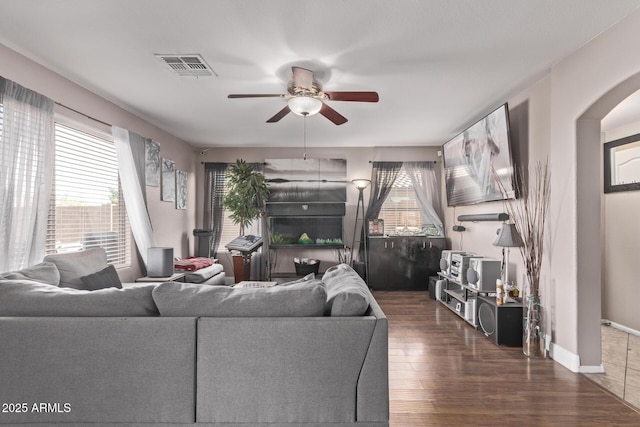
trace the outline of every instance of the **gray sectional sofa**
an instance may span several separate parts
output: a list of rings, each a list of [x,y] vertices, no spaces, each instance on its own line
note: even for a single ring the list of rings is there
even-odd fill
[[[94,425],[161,426],[165,425],[224,426],[388,426],[388,345],[386,317],[360,277],[346,264],[330,268],[321,280],[302,280],[265,289],[235,288],[184,283],[142,284],[89,291],[60,287],[66,273],[62,271],[57,285],[54,263],[44,263],[30,270],[0,275],[0,425]]]

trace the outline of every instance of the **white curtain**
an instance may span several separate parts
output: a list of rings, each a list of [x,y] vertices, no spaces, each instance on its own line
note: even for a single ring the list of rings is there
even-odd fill
[[[0,76],[0,272],[15,270],[43,261],[46,247],[46,231],[50,199],[54,154],[53,101]]]
[[[144,176],[144,139],[138,135],[116,126],[112,126],[112,133],[117,154],[120,179],[127,212],[131,228],[140,257],[146,268],[147,264],[148,248],[156,246],[146,204],[146,192]]]
[[[437,227],[443,236],[443,225],[441,217],[441,210],[439,188],[437,176],[433,162],[404,162],[403,165],[411,181],[415,191],[424,224],[432,224]]]

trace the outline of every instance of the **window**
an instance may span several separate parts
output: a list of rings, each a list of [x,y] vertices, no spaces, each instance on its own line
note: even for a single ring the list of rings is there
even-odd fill
[[[71,252],[98,246],[106,249],[108,262],[118,267],[128,266],[130,261],[130,234],[128,220],[118,176],[118,162],[113,141],[106,137],[102,137],[75,129],[60,123],[55,123],[55,156],[54,177],[47,233],[47,253],[58,253]]]
[[[389,194],[380,211],[379,218],[384,220],[384,230],[385,234],[394,234],[408,232],[421,232],[423,229],[423,222],[413,186],[412,182],[407,173],[403,168],[398,175]]]

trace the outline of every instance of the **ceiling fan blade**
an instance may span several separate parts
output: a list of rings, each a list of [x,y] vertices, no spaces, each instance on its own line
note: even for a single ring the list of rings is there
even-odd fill
[[[348,120],[334,109],[330,107],[324,102],[319,113],[331,121],[336,125],[340,125],[346,123]]]
[[[273,123],[277,122],[287,115],[291,110],[290,110],[289,106],[285,106],[285,107],[268,120],[267,119],[267,123]]]
[[[239,98],[258,98],[275,97],[279,97],[281,98],[286,96],[282,94],[231,94],[227,97],[232,99]]]
[[[292,74],[294,83],[297,87],[306,89],[311,91],[313,84],[313,71],[303,68],[294,66],[292,68]]]
[[[377,92],[337,92],[325,91],[324,94],[332,101],[344,101],[367,102],[379,102],[379,97]]]

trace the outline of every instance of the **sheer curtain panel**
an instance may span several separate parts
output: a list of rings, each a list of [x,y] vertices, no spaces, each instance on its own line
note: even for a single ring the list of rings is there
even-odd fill
[[[119,175],[131,229],[141,259],[147,267],[148,248],[156,246],[146,203],[146,193],[144,159],[144,140],[141,136],[122,128],[112,125],[112,132],[118,160]]]
[[[432,224],[437,227],[443,236],[443,224],[441,218],[440,198],[438,181],[433,162],[404,162],[403,166],[412,183],[416,196],[424,224]]]
[[[50,198],[54,153],[53,101],[14,82],[0,77],[0,272],[16,270],[42,261],[45,254],[47,221]]]
[[[369,202],[365,218],[367,219],[377,219],[382,206],[393,186],[393,185],[399,174],[404,162],[373,162],[372,171],[371,186]]]

